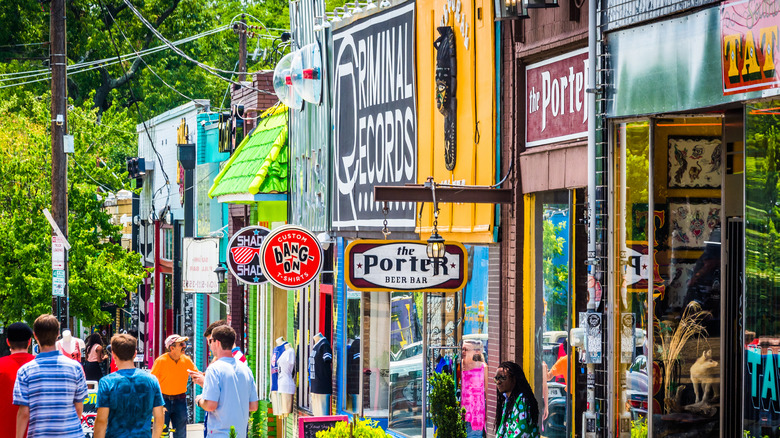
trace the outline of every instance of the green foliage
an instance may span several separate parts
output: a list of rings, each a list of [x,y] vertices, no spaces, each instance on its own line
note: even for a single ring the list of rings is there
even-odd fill
[[[465,418],[464,420],[465,411],[461,406],[455,395],[454,381],[451,375],[445,373],[441,374],[434,374],[429,377],[428,381],[430,389],[430,396],[428,401],[431,419],[436,428],[437,436],[449,438],[465,438],[467,435]]]
[[[325,431],[317,432],[316,437],[319,438],[385,438],[390,437],[376,422],[369,419],[361,420],[356,419],[352,424],[344,421],[338,422],[332,427]]]
[[[139,122],[187,102],[187,98],[168,88],[163,81],[192,99],[209,99],[213,105],[220,105],[228,83],[203,70],[171,50],[167,49],[143,56],[143,62],[130,58],[123,63],[81,72],[70,71],[68,79],[68,93],[78,107],[88,103],[104,110],[112,106],[127,107],[140,100],[141,112],[131,114]],[[130,54],[143,49],[163,46],[121,0],[67,0],[67,53],[69,65],[117,57],[117,53]],[[289,29],[288,0],[265,0],[261,2],[242,2],[235,0],[214,0],[207,3],[177,0],[148,0],[131,2],[167,40],[175,41],[232,23],[246,13],[247,24],[276,29]],[[5,0],[0,3],[0,45],[10,47],[0,47],[0,73],[23,72],[46,69],[48,64],[48,46],[39,43],[49,41],[49,24],[48,3],[35,0]],[[234,71],[239,57],[239,37],[231,28],[179,46],[189,56],[205,64],[228,71]],[[17,87],[0,89],[0,101],[23,90],[39,95],[49,89],[49,81],[44,80]],[[272,45],[273,39],[282,31],[255,29],[263,38],[249,38],[247,46],[250,55],[259,43],[261,50]],[[248,72],[274,67],[259,58],[255,61],[248,59]],[[123,74],[135,68],[136,72],[130,81],[121,80]],[[41,76],[26,78],[25,81],[46,78]],[[21,82],[4,80],[3,85]]]
[[[237,438],[237,433],[234,425],[230,427],[229,436],[231,438]]]
[[[646,418],[639,418],[639,419],[631,421],[631,438],[647,438],[648,435],[647,422]]]
[[[87,106],[73,108],[72,113],[81,116],[72,118],[70,129],[74,135],[75,151],[69,158],[69,205],[70,279],[71,315],[84,321],[87,325],[108,323],[113,317],[100,309],[101,303],[124,305],[128,290],[132,292],[146,274],[137,255],[121,248],[120,227],[110,222],[110,215],[103,210],[102,199],[106,192],[120,190],[127,181],[123,160],[134,143],[131,119],[121,111],[107,111],[104,121],[112,123],[111,127],[94,124],[95,112]],[[51,142],[49,134],[49,99],[23,94],[0,104],[0,143],[3,156],[0,160],[0,275],[0,323],[22,320],[31,321],[40,314],[51,312],[51,229],[42,212],[43,208],[51,208]],[[23,109],[15,111],[8,109],[15,106]]]

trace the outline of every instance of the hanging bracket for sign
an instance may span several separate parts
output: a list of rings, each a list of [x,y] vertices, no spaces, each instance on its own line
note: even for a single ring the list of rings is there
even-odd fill
[[[345,278],[350,290],[374,292],[378,291],[455,292],[466,286],[468,261],[465,246],[456,242],[445,242],[445,256],[437,259],[439,275],[434,275],[434,260],[427,256],[427,241],[399,240],[357,240],[349,244],[345,251]]]

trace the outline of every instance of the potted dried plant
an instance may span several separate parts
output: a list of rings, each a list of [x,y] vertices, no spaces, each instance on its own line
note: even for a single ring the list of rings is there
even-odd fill
[[[679,385],[679,375],[673,371],[678,368],[681,353],[689,340],[695,337],[706,337],[708,333],[703,323],[712,313],[702,309],[701,304],[692,300],[685,308],[678,324],[674,327],[670,324],[655,319],[655,325],[660,341],[660,356],[664,366],[663,372],[665,393],[664,400],[664,413],[679,412],[679,393],[684,388]]]

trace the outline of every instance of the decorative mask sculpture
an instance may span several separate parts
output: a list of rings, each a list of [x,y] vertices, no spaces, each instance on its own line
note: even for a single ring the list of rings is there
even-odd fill
[[[447,170],[451,171],[455,168],[457,152],[456,147],[456,125],[455,121],[456,111],[456,101],[455,97],[456,87],[456,47],[453,29],[448,26],[436,27],[440,35],[433,44],[437,51],[435,80],[436,80],[436,107],[445,117],[444,127],[445,131],[445,165]]]

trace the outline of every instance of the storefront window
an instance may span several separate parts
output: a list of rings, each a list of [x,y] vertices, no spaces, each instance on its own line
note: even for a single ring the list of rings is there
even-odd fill
[[[389,393],[389,379],[391,340],[390,329],[391,325],[390,302],[390,294],[365,292],[362,294],[363,300],[363,330],[365,334],[365,342],[363,346],[362,367],[363,378],[362,389],[362,398],[363,416],[368,417],[387,417],[388,413]]]
[[[653,385],[653,431],[656,436],[684,434],[690,436],[719,436],[720,383],[721,243],[722,122],[720,117],[659,118],[653,125],[653,220],[643,223],[653,227],[653,258],[650,262],[653,285],[653,377],[657,385]]]
[[[647,314],[648,279],[653,266],[648,255],[648,236],[649,184],[650,130],[647,122],[617,124],[615,131],[616,147],[613,161],[615,168],[614,213],[614,279],[613,296],[610,302],[615,321],[611,331],[615,334],[616,346],[616,366],[617,372],[614,376],[617,391],[614,397],[613,408],[621,434],[636,431],[647,430],[648,398],[648,367],[653,365],[647,359],[647,347],[644,337],[648,327]]]
[[[347,394],[344,404],[344,409],[348,412],[359,412],[360,406],[360,378],[362,374],[361,355],[361,293],[347,289],[347,296],[345,314],[346,321],[345,325],[347,341],[346,352],[346,364],[342,378],[347,382],[346,389]]]
[[[390,329],[390,342],[389,349],[385,350],[390,352],[390,386],[392,390],[390,397],[390,408],[389,427],[394,431],[410,437],[420,436],[422,431],[422,406],[423,401],[422,386],[423,367],[422,304],[425,294],[421,293],[405,293],[393,292],[391,296],[391,319],[387,325]]]
[[[572,297],[570,285],[572,237],[570,202],[568,191],[541,193],[536,196],[535,222],[536,258],[542,262],[536,264],[535,322],[537,327],[535,343],[536,349],[535,392],[540,400],[540,411],[544,412],[545,406],[549,415],[544,422],[544,430],[550,434],[563,436],[568,435],[569,424],[571,372],[570,374],[568,340],[571,317],[571,303]]]
[[[746,436],[776,436],[780,420],[780,393],[778,389],[777,370],[780,366],[780,275],[780,194],[777,189],[780,178],[780,167],[777,160],[780,155],[780,119],[778,109],[780,101],[752,103],[746,107],[745,142],[745,290],[744,307],[744,338],[745,358],[743,379],[745,388],[744,413],[744,429]]]

